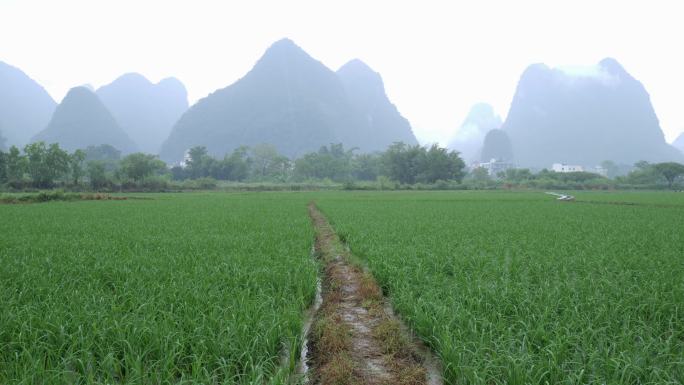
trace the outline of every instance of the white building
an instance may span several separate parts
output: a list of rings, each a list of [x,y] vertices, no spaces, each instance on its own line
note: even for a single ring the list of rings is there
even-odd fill
[[[491,159],[490,162],[479,163],[478,166],[479,168],[483,168],[487,170],[489,176],[493,177],[497,177],[500,172],[505,172],[506,170],[515,168],[515,164],[505,162],[501,160],[495,159]]]
[[[560,163],[554,163],[552,166],[552,171],[560,173],[582,172],[584,171],[584,167],[577,165],[568,165]]]
[[[187,167],[192,158],[190,155],[189,149],[185,151],[183,159],[179,164],[180,167],[184,169],[185,168]]]

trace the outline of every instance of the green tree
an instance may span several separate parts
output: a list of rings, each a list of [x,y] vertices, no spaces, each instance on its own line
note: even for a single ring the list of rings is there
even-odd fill
[[[418,165],[421,149],[420,145],[410,146],[402,142],[396,142],[389,146],[387,150],[382,155],[382,160],[383,174],[394,180],[404,184],[412,184],[416,182],[415,179],[418,169]]]
[[[69,169],[69,154],[60,148],[58,144],[54,143],[47,147],[44,142],[38,142],[27,145],[24,149],[27,161],[27,171],[32,181],[34,186],[41,188],[48,188],[54,186],[55,180],[65,176]]]
[[[639,161],[634,166],[635,168],[624,177],[616,178],[619,182],[632,185],[650,186],[654,186],[660,183],[663,177],[655,168],[653,165],[645,161]]]
[[[471,177],[474,181],[481,182],[485,182],[491,180],[488,170],[483,167],[477,167],[471,171]]]
[[[513,169],[507,169],[504,174],[504,178],[508,181],[517,183],[534,179],[534,176],[529,169],[517,169],[511,168]]]
[[[224,166],[228,170],[226,180],[241,181],[245,179],[249,176],[250,164],[251,161],[248,155],[248,147],[242,146],[233,151],[226,159],[224,156]]]
[[[85,154],[85,160],[86,162],[98,160],[103,161],[108,161],[115,162],[121,160],[121,151],[112,146],[108,144],[104,144],[96,146],[89,146],[84,150]]]
[[[457,152],[442,148],[435,144],[429,147],[411,146],[399,142],[391,145],[382,155],[383,173],[392,179],[405,184],[413,184],[417,182],[426,183],[433,183],[439,180],[455,180],[460,182],[464,176],[465,164]]]
[[[342,144],[330,144],[330,146],[323,146],[316,152],[306,154],[295,162],[295,174],[301,178],[306,178],[323,179],[328,178],[337,181],[348,181],[351,177],[351,172],[352,168],[351,161],[353,157],[353,151],[356,149],[345,150]]]
[[[189,157],[190,158],[186,165],[186,174],[192,179],[210,176],[210,170],[213,166],[215,160],[209,156],[206,147],[202,146],[195,146],[188,151]]]
[[[103,144],[98,146],[88,146],[84,151],[86,155],[84,161],[86,165],[91,162],[98,161],[104,168],[107,173],[112,173],[118,168],[121,157],[121,152],[112,146],[107,144]]]
[[[290,159],[278,153],[277,149],[273,146],[269,144],[260,144],[251,148],[250,155],[252,170],[253,175],[258,179],[272,179],[283,180],[287,178],[291,165]]]
[[[6,159],[7,175],[7,183],[15,185],[19,183],[23,180],[24,174],[26,170],[26,157],[22,155],[20,151],[16,146],[11,146],[7,155]]]
[[[360,180],[372,181],[377,179],[380,174],[380,170],[381,166],[380,161],[380,157],[376,154],[360,154],[352,157],[351,170],[351,174],[355,179]]]
[[[2,185],[8,182],[7,167],[7,160],[8,154],[7,154],[1,150],[0,151],[0,185]]]
[[[427,149],[422,147],[422,152],[419,158],[418,174],[416,180],[423,183],[434,183],[438,180],[456,180],[460,182],[464,175],[465,164],[459,156],[458,152],[453,151],[449,152],[446,148],[442,148],[434,144]]]
[[[668,184],[668,188],[672,188],[675,180],[679,177],[684,175],[684,165],[674,162],[667,162],[663,163],[660,163],[653,165],[654,170],[660,174],[666,179]]]
[[[81,149],[74,151],[74,153],[70,155],[69,160],[69,166],[71,174],[73,184],[78,185],[81,177],[83,177],[85,173],[84,166],[84,161],[87,154]]]
[[[93,189],[97,190],[101,189],[105,187],[109,184],[109,178],[107,177],[106,166],[105,161],[101,160],[95,160],[93,161],[89,161],[86,166],[88,179],[90,184]]]
[[[165,163],[157,158],[155,155],[140,153],[133,153],[123,158],[120,163],[120,172],[126,177],[136,182],[139,182],[157,173],[163,172],[166,168]]]

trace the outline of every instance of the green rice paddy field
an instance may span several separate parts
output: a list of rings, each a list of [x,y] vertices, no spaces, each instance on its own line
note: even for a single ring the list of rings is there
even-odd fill
[[[684,383],[684,193],[576,193],[577,202],[560,202],[540,192],[321,192],[313,193],[180,194],[144,195],[146,199],[70,202],[0,206],[0,384],[143,383],[195,383],[216,384],[281,382],[292,366],[279,363],[285,345],[293,358],[298,352],[303,312],[313,301],[319,266],[311,257],[313,234],[305,204],[314,199],[355,255],[367,265],[402,318],[442,359],[445,384],[676,384]]]

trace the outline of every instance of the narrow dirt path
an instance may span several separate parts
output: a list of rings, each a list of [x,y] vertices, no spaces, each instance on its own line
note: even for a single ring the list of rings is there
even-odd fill
[[[309,207],[309,213],[316,230],[316,253],[325,265],[325,275],[323,281],[323,302],[315,318],[309,345],[309,359],[311,363],[310,379],[312,384],[351,384],[358,385],[397,384],[402,385],[439,384],[439,370],[434,367],[433,360],[425,359],[427,350],[407,333],[406,329],[395,316],[384,299],[381,290],[371,275],[353,261],[353,257],[346,249],[321,212],[311,203]]]

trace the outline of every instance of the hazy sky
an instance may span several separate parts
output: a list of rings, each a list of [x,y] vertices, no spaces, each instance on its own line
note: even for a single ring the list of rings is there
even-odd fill
[[[245,74],[271,43],[286,36],[334,70],[352,58],[359,58],[382,74],[390,98],[411,122],[420,141],[445,143],[452,137],[472,104],[482,101],[491,103],[502,117],[506,116],[519,76],[529,63],[543,62],[552,66],[593,64],[608,56],[614,57],[648,89],[668,142],[684,129],[684,68],[682,4],[677,1],[552,1],[449,1],[347,0],[287,1],[59,0],[0,0],[0,60],[18,67],[42,84],[58,102],[72,86],[89,83],[96,87],[108,83],[125,72],[138,72],[155,81],[174,75],[187,86],[191,103],[215,90],[227,86]]]

